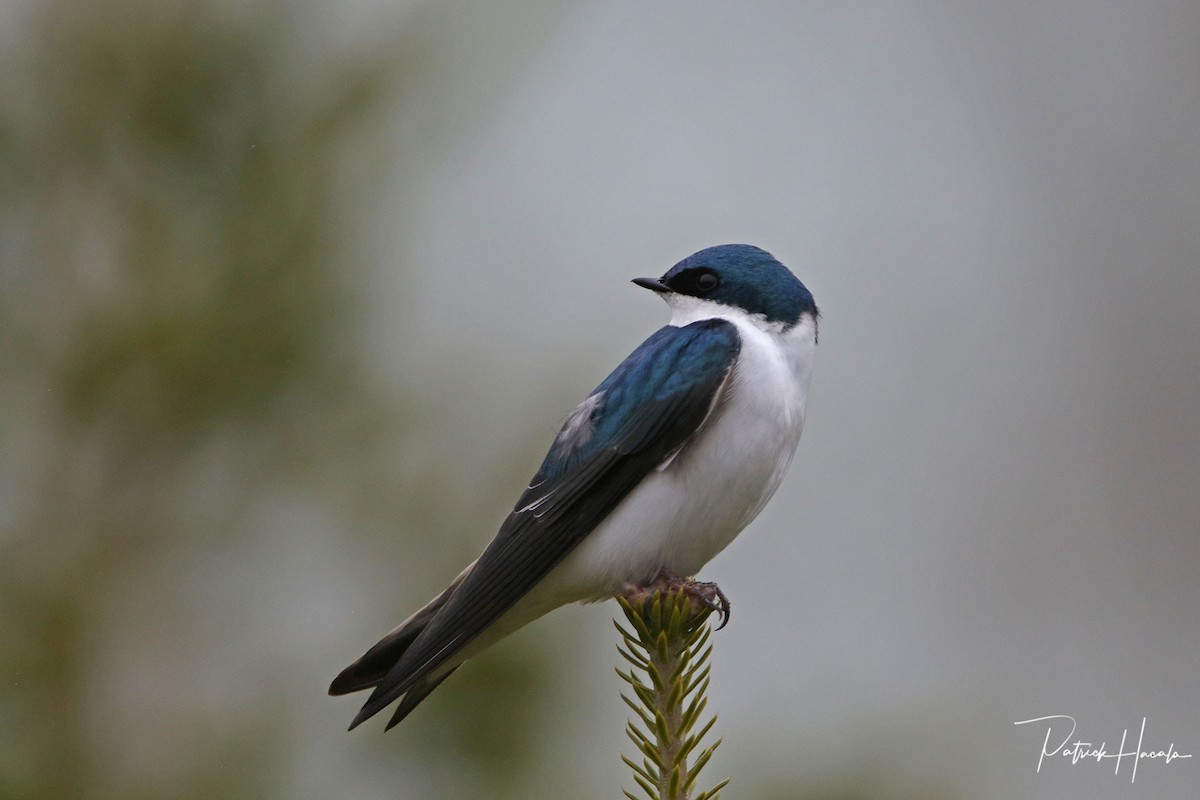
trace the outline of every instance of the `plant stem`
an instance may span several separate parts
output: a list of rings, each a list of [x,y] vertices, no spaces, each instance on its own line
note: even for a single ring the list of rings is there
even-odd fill
[[[632,689],[633,696],[620,695],[637,716],[627,724],[626,732],[643,757],[641,764],[623,756],[641,790],[652,800],[714,800],[727,782],[692,797],[692,792],[699,773],[719,744],[719,740],[692,758],[694,752],[715,721],[715,717],[696,728],[707,704],[711,627],[706,623],[713,609],[684,582],[660,580],[647,588],[630,588],[617,598],[631,628],[615,623],[625,642],[617,648],[632,668],[617,672]],[[638,800],[628,790],[625,796]]]

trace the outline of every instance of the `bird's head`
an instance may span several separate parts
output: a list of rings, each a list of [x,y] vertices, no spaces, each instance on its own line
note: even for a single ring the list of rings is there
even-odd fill
[[[633,283],[661,294],[679,316],[680,312],[691,318],[719,315],[735,308],[752,317],[759,317],[766,323],[787,330],[808,314],[816,317],[818,312],[812,294],[792,272],[764,250],[748,244],[725,244],[704,249],[680,261],[660,278],[636,278]]]

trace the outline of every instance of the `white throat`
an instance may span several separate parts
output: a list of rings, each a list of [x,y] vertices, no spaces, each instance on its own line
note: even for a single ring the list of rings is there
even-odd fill
[[[735,323],[749,324],[765,332],[781,333],[785,327],[782,322],[768,322],[764,314],[750,314],[742,308],[688,295],[668,293],[662,295],[672,310],[672,316],[669,324],[676,327],[682,327],[697,321],[716,318],[725,319]]]

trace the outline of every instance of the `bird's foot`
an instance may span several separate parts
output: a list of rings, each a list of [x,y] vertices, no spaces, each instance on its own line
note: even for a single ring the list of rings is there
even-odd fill
[[[642,591],[664,590],[684,592],[688,597],[697,601],[720,615],[720,623],[716,629],[720,630],[728,623],[731,613],[731,603],[715,582],[704,582],[682,577],[663,567],[651,583],[645,587],[627,587],[627,594],[630,589],[638,588]]]

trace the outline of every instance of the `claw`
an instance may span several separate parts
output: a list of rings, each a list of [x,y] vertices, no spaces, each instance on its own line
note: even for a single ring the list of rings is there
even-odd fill
[[[699,599],[720,616],[720,622],[715,630],[721,630],[728,622],[731,615],[731,602],[715,582],[703,582],[689,581],[684,588],[691,595]]]
[[[664,568],[659,571],[651,586],[662,586],[666,588],[681,589],[691,597],[695,598],[720,615],[720,622],[716,630],[722,629],[728,622],[731,616],[731,602],[715,582],[704,582],[683,578]]]

